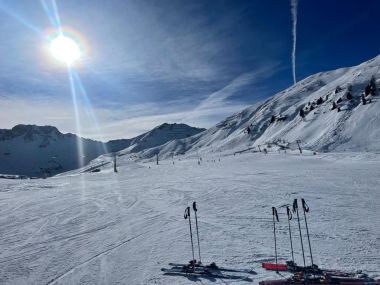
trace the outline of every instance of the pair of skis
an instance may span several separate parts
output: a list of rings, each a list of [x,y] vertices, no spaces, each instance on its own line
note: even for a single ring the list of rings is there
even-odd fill
[[[272,207],[273,227],[275,252],[275,264],[269,263],[262,263],[262,267],[268,270],[283,271],[291,271],[300,269],[301,267],[297,266],[294,259],[294,254],[292,236],[290,222],[292,219],[292,212],[297,215],[298,226],[299,230],[301,244],[302,254],[303,258],[304,270],[308,269],[311,270],[316,270],[319,268],[315,265],[314,265],[311,245],[306,214],[310,210],[304,199],[302,197],[302,206],[304,215],[304,219],[306,227],[308,242],[310,253],[311,262],[311,266],[307,268],[306,264],[304,248],[299,214],[298,207],[298,200],[294,198],[292,210],[287,206],[286,206],[288,221],[288,225],[290,241],[291,250],[292,258],[292,263],[286,264],[278,264],[277,253],[276,225],[276,222],[280,222],[279,221],[277,210],[275,207]]]
[[[239,280],[252,282],[252,279],[248,276],[241,276],[240,274],[251,274],[255,275],[257,274],[254,270],[240,269],[234,269],[222,267],[217,266],[214,262],[207,265],[202,264],[194,262],[195,263],[190,262],[189,264],[175,263],[168,263],[172,267],[169,269],[165,268],[161,268],[161,271],[164,272],[164,275],[173,276],[184,276],[188,277],[190,276],[196,278],[200,277],[212,280],[219,279]],[[240,273],[237,275],[232,275],[235,273]],[[194,269],[192,268],[194,264]]]
[[[197,210],[198,211],[196,202],[193,202],[192,207],[194,212],[196,229],[198,249],[199,262],[195,258],[192,223],[191,218],[191,208],[189,207],[185,208],[184,219],[188,220],[189,224],[189,228],[191,245],[192,255],[192,259],[189,263],[185,264],[179,263],[168,263],[172,267],[169,269],[165,268],[161,268],[161,271],[164,272],[164,275],[175,276],[191,276],[195,278],[199,277],[206,278],[211,280],[218,279],[243,280],[248,281],[253,281],[248,277],[236,275],[232,275],[231,273],[238,273],[257,274],[253,270],[237,269],[231,269],[217,266],[214,262],[207,265],[202,264],[201,255],[199,233],[197,214]]]
[[[196,229],[198,247],[198,251],[199,261],[196,260],[195,257],[192,226],[191,215],[191,207],[186,207],[184,215],[184,219],[188,220],[191,245],[192,256],[192,260],[188,264],[174,263],[168,263],[172,267],[169,269],[165,268],[161,268],[161,270],[165,275],[174,276],[190,276],[197,277],[201,276],[209,278],[234,279],[232,276],[221,274],[219,269],[215,263],[208,265],[203,265],[201,259],[200,243],[199,236],[199,232],[197,214],[198,209],[195,200],[192,205],[192,208],[194,212]]]
[[[255,271],[247,269],[234,269],[217,266],[213,261],[211,264],[205,265],[197,263],[195,265],[196,269],[197,268],[205,269],[211,271],[230,272],[235,273],[240,273],[257,274]],[[180,269],[185,267],[189,265],[188,264],[176,263],[169,263],[170,267],[171,265],[173,269]]]
[[[189,265],[193,266],[192,267],[192,269],[195,273],[195,266],[196,262],[194,252],[194,248],[193,237],[191,219],[191,209],[189,206],[185,209],[184,218],[184,219],[188,219],[189,223],[190,238],[191,242],[192,254],[192,260]],[[198,210],[196,206],[196,202],[194,201],[192,205],[193,210],[195,215],[196,227],[197,234],[198,250],[199,260],[199,264],[202,264],[201,259],[200,243],[199,238],[199,232],[197,218],[197,212]]]
[[[196,278],[200,277],[208,279],[221,279],[238,280],[253,281],[247,276],[242,276],[229,274],[225,274],[224,271],[229,272],[241,272],[230,269],[221,268],[217,267],[213,267],[208,265],[206,266],[197,264],[194,269],[188,264],[175,264],[171,263],[168,265],[172,265],[172,268],[168,269],[164,268],[160,268],[163,273],[164,271],[164,275],[173,276],[184,276],[188,277],[190,276]],[[243,273],[249,273],[248,271]]]

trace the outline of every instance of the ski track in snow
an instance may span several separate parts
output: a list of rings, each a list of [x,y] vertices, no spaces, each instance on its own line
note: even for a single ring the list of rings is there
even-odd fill
[[[279,207],[292,202],[294,198],[305,198],[311,209],[308,220],[314,262],[324,268],[335,268],[345,270],[362,270],[374,276],[380,276],[380,240],[379,213],[378,202],[380,198],[379,183],[380,155],[354,153],[307,156],[276,154],[248,153],[234,156],[222,156],[220,162],[205,162],[212,159],[204,157],[200,166],[194,158],[174,162],[162,160],[158,166],[152,163],[143,163],[139,165],[121,160],[118,174],[103,169],[102,172],[52,178],[45,180],[0,180],[0,226],[1,230],[0,249],[0,284],[254,284],[261,280],[280,277],[273,272],[267,272],[261,269],[261,262],[273,260],[273,235],[271,206],[278,207],[280,222],[277,226],[279,260],[286,260],[291,257],[285,208]],[[206,278],[191,278],[163,275],[159,268],[170,268],[169,262],[185,263],[192,258],[187,221],[183,219],[183,212],[195,199],[197,203],[203,263],[215,261],[218,265],[233,269],[252,269],[258,274],[232,273],[242,279],[227,280]],[[292,222],[296,263],[303,264],[296,221]],[[304,234],[304,244],[307,263],[310,263],[307,239]],[[243,280],[244,276],[251,278],[252,282]],[[306,233],[303,222],[302,231]]]

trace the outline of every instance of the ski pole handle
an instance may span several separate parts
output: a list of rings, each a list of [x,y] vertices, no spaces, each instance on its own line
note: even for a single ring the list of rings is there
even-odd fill
[[[194,200],[192,207],[193,205],[193,209],[196,213],[197,211],[196,202]]]
[[[298,209],[298,204],[297,199],[294,199],[293,206],[293,213],[295,213]]]
[[[287,208],[287,212],[288,220],[292,220],[292,213],[288,205]]]
[[[272,207],[272,213],[275,218],[276,218],[277,222],[279,222],[278,214],[276,208],[274,207]]]
[[[305,212],[309,212],[309,207],[306,203],[304,199],[303,198],[301,199],[303,208]]]
[[[184,218],[184,219],[188,219],[186,218],[190,217],[190,207],[188,207],[185,209]]]

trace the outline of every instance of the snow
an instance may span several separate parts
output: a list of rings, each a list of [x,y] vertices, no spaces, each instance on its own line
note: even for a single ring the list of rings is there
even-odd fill
[[[202,256],[203,263],[214,262],[223,267],[254,270],[258,274],[234,273],[232,275],[252,278],[252,285],[269,278],[280,278],[273,272],[267,272],[260,268],[262,261],[274,260],[271,206],[278,207],[280,218],[277,232],[280,260],[291,259],[285,210],[279,206],[292,202],[294,198],[304,198],[310,207],[308,219],[314,262],[324,268],[335,268],[345,270],[363,270],[373,276],[380,277],[380,235],[378,202],[380,198],[379,186],[380,155],[369,153],[334,153],[310,155],[270,152],[267,156],[262,153],[246,153],[234,156],[227,152],[204,155],[200,166],[195,158],[184,157],[159,161],[159,166],[152,162],[137,163],[124,156],[118,158],[118,173],[112,173],[112,164],[104,165],[98,173],[71,172],[53,178],[33,180],[0,180],[0,226],[1,230],[0,249],[0,284],[191,284],[195,281],[201,284],[247,284],[246,280],[226,280],[201,278],[197,280],[163,275],[159,268],[169,268],[168,262],[186,262],[191,259],[191,253],[187,220],[183,219],[184,209],[197,200]],[[296,262],[302,264],[296,221],[292,221]],[[304,235],[304,243],[309,264],[307,241]]]
[[[276,206],[280,215],[280,222],[277,226],[279,260],[284,261],[291,258],[286,216],[284,205],[291,204],[295,198],[305,198],[311,209],[308,219],[314,262],[324,268],[334,268],[344,270],[362,270],[375,277],[380,277],[380,226],[378,216],[380,155],[379,94],[367,97],[372,102],[363,106],[360,96],[373,75],[379,83],[380,71],[380,56],[356,66],[315,74],[266,100],[244,109],[205,131],[180,124],[165,124],[131,140],[117,140],[109,145],[116,150],[123,148],[117,155],[118,173],[113,173],[113,156],[103,154],[90,162],[87,166],[46,179],[0,179],[0,284],[188,284],[195,281],[204,284],[241,284],[279,277],[260,268],[261,261],[274,261],[271,207]],[[32,127],[33,132],[22,137],[17,133],[9,139],[7,130],[0,130],[2,153],[0,171],[7,174],[19,173],[20,166],[29,167],[46,163],[59,151],[75,157],[76,139],[75,135],[62,135],[54,127]],[[238,279],[232,281],[207,278],[192,279],[162,275],[161,268],[170,268],[169,262],[182,263],[191,260],[190,244],[187,221],[183,219],[184,209],[197,200],[202,257],[204,263],[214,262],[226,268],[254,270],[257,274],[233,273]],[[292,226],[297,264],[303,265],[296,220],[292,220]],[[307,264],[310,264],[305,229],[302,225]],[[330,107],[341,98],[340,113]],[[313,111],[307,111],[308,102],[315,102]],[[350,102],[346,97],[350,86],[353,98]],[[268,150],[268,155],[257,151],[259,146]],[[305,110],[305,119],[298,116],[301,109]],[[298,150],[298,139],[303,149],[302,156]],[[154,157],[158,154],[160,161],[157,166]],[[323,98],[322,104],[315,104],[319,98]],[[278,119],[271,124],[272,115]],[[63,139],[71,140],[69,144],[63,143]],[[85,145],[84,149],[90,152],[91,148]],[[243,150],[249,150],[240,154],[232,155]],[[63,166],[61,170],[74,168]]]
[[[169,157],[172,153],[176,154],[202,152],[207,153],[215,151],[239,150],[284,140],[294,145],[297,140],[301,140],[304,147],[310,150],[322,152],[361,152],[365,151],[380,152],[379,101],[380,91],[378,82],[376,96],[368,95],[366,99],[370,99],[371,103],[363,105],[361,101],[361,95],[373,76],[377,83],[380,78],[380,55],[357,66],[318,73],[308,77],[262,102],[257,103],[227,118],[204,132],[186,139],[171,141],[163,145],[143,151],[137,156],[143,158],[149,158],[160,152],[161,157]],[[346,96],[349,90],[351,85],[352,100],[348,100]],[[306,115],[303,120],[298,114],[302,108]],[[331,110],[334,101],[341,111]],[[270,124],[271,117],[286,119],[276,121]],[[314,110],[309,111],[308,106],[309,101],[314,106]],[[245,131],[248,126],[252,130],[248,135]],[[322,104],[316,104],[319,98],[323,99]],[[334,92],[339,85],[341,89],[339,92]]]
[[[178,139],[185,138],[203,131],[204,129],[191,127],[185,124],[163,124],[135,138],[129,139],[114,140],[106,143],[82,138],[72,134],[63,134],[59,132],[57,128],[49,126],[23,125],[18,125],[10,130],[0,129],[0,174],[19,174],[26,175],[30,177],[35,176],[39,177],[48,176],[78,168],[81,164],[81,157],[84,165],[101,155],[108,152],[116,152],[122,150],[122,154],[138,152],[147,148],[156,147],[174,139]],[[78,154],[78,148],[83,148],[83,153]]]

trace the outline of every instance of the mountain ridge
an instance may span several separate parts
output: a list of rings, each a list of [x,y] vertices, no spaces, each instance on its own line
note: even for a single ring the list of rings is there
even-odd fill
[[[55,126],[39,126],[35,125],[19,124],[10,129],[0,129],[0,174],[10,174],[43,177],[75,169],[84,165],[99,156],[111,152],[116,152],[124,149],[133,146],[132,152],[146,148],[146,140],[148,137],[150,143],[148,146],[154,147],[171,139],[187,137],[200,132],[204,131],[204,129],[191,127],[185,124],[169,124],[165,123],[139,136],[129,139],[112,140],[105,143],[91,139],[83,138],[71,133],[61,133]],[[161,139],[156,139],[151,135],[156,132],[160,130],[158,135]],[[181,132],[169,132],[180,128]],[[82,152],[82,158],[78,158],[80,151]]]
[[[151,158],[155,153],[159,153],[163,157],[169,157],[173,154],[197,153],[201,152],[210,153],[217,151],[231,151],[241,149],[254,148],[258,150],[258,146],[275,145],[280,140],[290,147],[296,147],[296,142],[300,141],[303,147],[317,152],[342,151],[365,151],[380,152],[380,107],[378,103],[379,99],[380,73],[380,55],[356,66],[339,68],[339,69],[316,73],[301,80],[294,85],[232,115],[203,132],[190,138],[172,141],[158,147],[143,151],[138,157],[143,158]],[[372,80],[376,88],[372,94],[369,88]],[[300,115],[301,111],[304,115],[303,119]]]

